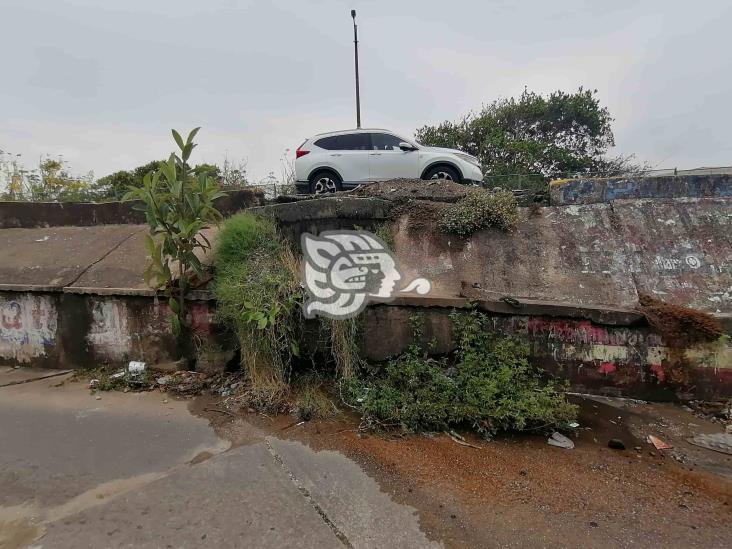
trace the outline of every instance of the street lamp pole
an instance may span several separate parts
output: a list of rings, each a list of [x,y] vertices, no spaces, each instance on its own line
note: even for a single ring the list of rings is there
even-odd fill
[[[353,20],[354,36],[355,69],[356,97],[356,108],[357,128],[361,128],[360,101],[359,78],[358,49],[358,44],[356,18],[356,9],[350,11]]]

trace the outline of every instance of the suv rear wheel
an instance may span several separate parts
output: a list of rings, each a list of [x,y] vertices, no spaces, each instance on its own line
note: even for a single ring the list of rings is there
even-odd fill
[[[331,171],[319,171],[312,175],[310,179],[310,193],[318,195],[332,193],[342,190],[341,179],[337,174]]]
[[[448,166],[438,166],[431,168],[424,174],[423,179],[427,180],[434,179],[443,179],[458,182],[460,182],[460,176],[455,169]]]

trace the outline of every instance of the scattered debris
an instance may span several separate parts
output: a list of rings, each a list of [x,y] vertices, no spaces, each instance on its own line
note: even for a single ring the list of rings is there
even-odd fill
[[[297,422],[294,422],[288,425],[281,429],[281,431],[284,431],[294,427],[296,427],[304,424],[307,421],[301,421]]]
[[[479,446],[475,445],[469,443],[460,435],[454,431],[444,431],[445,434],[455,442],[460,445],[476,449],[483,449]]]
[[[622,440],[617,438],[613,438],[608,441],[608,447],[612,449],[620,450],[624,450],[627,448]]]
[[[647,442],[651,444],[658,450],[663,450],[672,449],[673,447],[669,445],[665,442],[658,438],[653,435],[647,435]]]
[[[692,444],[704,448],[722,453],[732,455],[732,434],[724,432],[726,433],[701,434],[686,440]]]
[[[548,444],[554,446],[566,449],[574,449],[575,445],[573,441],[564,435],[560,433],[555,431],[547,441]]]
[[[168,385],[173,378],[173,376],[167,375],[166,375],[159,378],[157,378],[156,383],[159,385],[163,386]]]
[[[49,240],[49,236],[47,235],[42,238],[34,240],[36,241],[34,242],[44,242]]]
[[[233,417],[236,417],[236,414],[234,414],[228,411],[216,408],[204,408],[204,411],[208,411],[220,413]]]
[[[130,374],[138,374],[144,372],[146,369],[146,363],[141,361],[130,361],[128,365],[128,369],[127,369]]]
[[[712,420],[717,419],[727,420],[728,419],[732,419],[732,400],[727,402],[715,401],[707,401],[693,400],[688,403],[690,408],[701,417]]]

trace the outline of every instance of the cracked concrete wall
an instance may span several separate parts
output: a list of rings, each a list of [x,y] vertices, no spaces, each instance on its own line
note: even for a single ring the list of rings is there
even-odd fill
[[[412,233],[408,216],[399,219],[394,247],[407,277],[425,276],[433,281],[433,296],[459,296],[462,282],[476,284],[497,299],[502,296],[570,303],[577,305],[589,304],[631,308],[637,304],[639,292],[655,295],[665,301],[714,313],[732,314],[732,198],[683,198],[663,200],[620,200],[607,204],[592,204],[542,208],[535,212],[521,208],[518,227],[512,233],[495,229],[482,231],[465,240],[440,234]]]
[[[528,314],[489,314],[492,330],[499,334],[518,338],[528,343],[531,361],[559,378],[568,380],[574,391],[659,400],[667,400],[683,394],[697,398],[714,399],[732,396],[732,341],[695,346],[683,352],[686,363],[683,372],[670,360],[672,352],[660,336],[646,325],[612,326],[595,323],[588,320],[561,318]],[[423,307],[387,305],[369,307],[363,314],[364,338],[362,349],[367,358],[374,361],[382,361],[404,351],[413,341],[411,319],[419,319],[423,331],[421,344],[435,354],[444,354],[454,349],[453,326],[449,316],[453,310],[445,307]],[[679,372],[688,375],[688,383],[678,383]]]
[[[586,178],[556,180],[550,184],[550,204],[555,205],[585,204],[606,202],[624,199],[641,199],[650,198],[657,199],[680,198],[732,197],[732,174],[715,174],[713,175],[690,175],[642,177],[638,176],[607,178]]]
[[[140,360],[153,364],[172,362],[178,358],[176,340],[171,331],[170,320],[171,311],[165,303],[146,296],[105,296],[56,292],[0,292],[0,365],[29,365],[56,368],[88,368],[106,364],[122,365],[131,360]],[[217,347],[216,334],[213,328],[213,306],[207,301],[189,301],[191,323],[195,334],[212,349]]]

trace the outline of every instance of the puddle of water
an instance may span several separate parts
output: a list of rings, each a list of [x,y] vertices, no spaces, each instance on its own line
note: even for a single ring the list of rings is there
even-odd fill
[[[169,472],[148,473],[129,478],[122,479],[118,479],[101,484],[79,495],[56,507],[50,509],[46,511],[44,518],[46,522],[53,522],[101,504],[106,503],[109,499],[120,495],[143,486],[166,476]]]
[[[27,546],[45,533],[45,528],[38,522],[37,513],[37,509],[26,505],[9,507],[0,507],[0,549],[17,549]]]

